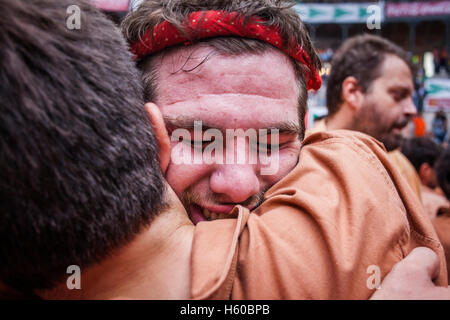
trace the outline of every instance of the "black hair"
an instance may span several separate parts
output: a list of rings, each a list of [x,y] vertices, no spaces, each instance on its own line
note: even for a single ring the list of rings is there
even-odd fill
[[[424,137],[413,137],[415,138],[406,139],[403,143],[401,150],[402,152],[409,160],[413,165],[417,172],[419,172],[421,166],[425,163],[429,164],[430,167],[434,167],[436,161],[442,153],[442,148],[431,139]]]
[[[84,0],[0,0],[0,214],[0,280],[10,286],[24,291],[52,287],[66,275],[67,266],[75,264],[82,268],[103,260],[116,248],[128,242],[159,213],[163,205],[164,186],[158,161],[157,143],[145,112],[140,77],[120,33],[104,15]],[[80,29],[68,29],[68,7],[76,4],[81,12]]]
[[[447,149],[443,152],[442,156],[438,159],[436,166],[436,172],[438,179],[439,185],[448,199],[450,200],[450,149],[448,146]]]

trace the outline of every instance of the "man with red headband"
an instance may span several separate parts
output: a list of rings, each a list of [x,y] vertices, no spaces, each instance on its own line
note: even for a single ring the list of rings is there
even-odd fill
[[[414,246],[425,243],[443,257],[441,250],[428,226],[421,221],[379,144],[365,136],[339,132],[312,136],[304,142],[299,165],[266,193],[266,201],[252,214],[241,206],[233,212],[238,218],[199,223],[195,228],[179,200],[161,176],[156,137],[160,145],[159,155],[162,169],[166,172],[170,157],[169,141],[160,111],[151,102],[145,106],[155,126],[153,131],[146,115],[138,73],[120,36],[109,21],[86,1],[76,1],[90,27],[80,32],[68,30],[61,22],[73,0],[10,1],[0,0],[0,37],[4,45],[0,47],[0,78],[10,85],[2,88],[0,125],[1,137],[0,222],[1,233],[0,296],[8,298],[56,298],[101,299],[121,297],[148,299],[227,298],[367,298],[377,285],[377,266],[381,277]],[[396,267],[375,297],[386,297],[386,288],[398,298],[411,298],[411,284],[397,276],[412,276],[427,284],[414,297],[439,297],[430,279],[436,277],[436,283],[443,284],[447,281],[438,271],[439,261],[430,249],[418,249],[406,259],[409,271],[404,262]],[[362,182],[371,183],[373,195],[359,189]],[[376,274],[367,283],[367,266]],[[341,163],[340,158],[346,158],[354,167]]]
[[[258,151],[267,147],[278,148],[277,156],[278,170],[271,174],[261,174],[263,165],[260,161],[253,163],[227,163],[223,165],[216,163],[197,162],[190,164],[172,162],[167,171],[167,179],[185,205],[195,223],[215,216],[228,214],[235,205],[240,204],[251,210],[259,204],[265,191],[293,169],[298,159],[300,143],[304,136],[304,117],[306,110],[307,90],[320,88],[321,81],[316,69],[320,68],[320,61],[313,48],[306,29],[294,11],[273,3],[265,8],[258,2],[244,5],[239,1],[228,2],[224,1],[214,5],[204,1],[171,1],[171,7],[159,1],[144,1],[137,11],[129,15],[124,21],[123,29],[139,64],[145,73],[143,80],[146,101],[153,101],[160,108],[170,134],[179,129],[186,129],[193,135],[194,121],[201,121],[203,130],[210,128],[217,129],[224,133],[228,130],[251,129],[255,131],[276,129],[279,133],[278,142],[268,136],[269,143],[256,140]],[[199,139],[191,138],[192,148],[196,142],[201,148],[193,148],[193,153],[201,152],[212,142],[202,133]],[[172,148],[190,148],[178,146],[185,142],[172,141]],[[230,150],[227,145],[224,155],[241,150]],[[272,21],[265,21],[264,16],[271,17]]]
[[[300,153],[304,132],[307,90],[320,88],[321,82],[318,72],[320,61],[312,46],[307,30],[289,3],[277,1],[179,1],[144,1],[138,9],[126,17],[122,27],[142,73],[146,101],[155,103],[147,106],[158,136],[162,137],[166,125],[172,140],[159,138],[161,154],[167,154],[171,148],[194,157],[192,162],[161,156],[161,162],[168,182],[182,201],[196,227],[192,249],[191,272],[191,294],[193,298],[316,298],[368,298],[373,291],[367,283],[369,266],[373,267],[384,275],[400,260],[418,245],[427,245],[439,254],[441,265],[445,266],[442,250],[430,222],[422,219],[419,206],[393,170],[382,149],[373,141],[361,135],[344,133],[314,135],[303,143],[305,149]],[[252,148],[276,150],[268,155],[268,162],[235,162],[205,161],[202,157],[220,135],[230,130],[265,130],[272,133],[275,128],[280,134],[269,134],[252,145],[250,135],[241,148],[246,152]],[[232,135],[219,159],[237,156],[240,150],[228,146],[239,146]],[[382,160],[384,169],[373,167],[372,151]],[[357,149],[356,153],[346,153],[346,162],[340,163],[344,146]],[[275,162],[279,165],[274,173],[263,175],[263,169]],[[437,283],[447,286],[445,272],[441,270]],[[359,188],[370,183],[371,189]],[[181,142],[179,130],[185,133]],[[255,215],[248,213],[257,207]],[[232,219],[207,222],[222,218]]]

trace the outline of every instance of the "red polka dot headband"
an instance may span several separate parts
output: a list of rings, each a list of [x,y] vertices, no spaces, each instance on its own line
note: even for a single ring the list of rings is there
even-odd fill
[[[189,35],[191,39],[199,39],[210,38],[220,36],[240,36],[238,37],[257,39],[266,42],[276,47],[307,67],[309,71],[306,75],[307,89],[311,89],[318,90],[321,86],[322,81],[309,56],[299,43],[285,50],[278,28],[274,26],[265,26],[260,23],[265,21],[259,17],[254,17],[244,24],[244,18],[238,16],[237,12],[215,11],[200,11],[189,14],[188,29],[192,30],[191,34]],[[178,44],[189,45],[193,43],[190,39],[183,35],[177,28],[167,21],[165,21],[146,31],[141,39],[133,44],[131,49],[138,61],[146,56]]]

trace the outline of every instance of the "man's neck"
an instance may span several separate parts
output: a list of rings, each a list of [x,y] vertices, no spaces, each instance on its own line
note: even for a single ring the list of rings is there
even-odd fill
[[[326,118],[326,126],[327,130],[338,130],[342,129],[353,130],[352,125],[353,114],[348,114],[350,111],[347,110],[346,106],[342,105],[339,110],[334,114]]]
[[[109,257],[100,263],[81,271],[81,289],[68,290],[65,280],[53,289],[37,292],[43,299],[188,299],[190,295],[190,257],[194,228],[180,202],[176,200],[171,202],[170,207],[153,220],[151,225],[144,230],[128,244],[118,249]],[[169,193],[174,193],[170,189]]]

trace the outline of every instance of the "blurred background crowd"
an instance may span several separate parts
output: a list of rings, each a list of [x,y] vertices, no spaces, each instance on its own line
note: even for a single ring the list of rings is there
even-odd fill
[[[373,2],[363,1],[316,1],[299,1],[298,8],[309,24],[310,32],[316,46],[324,63],[322,74],[324,85],[317,93],[311,95],[309,104],[310,110],[309,125],[317,118],[327,115],[325,96],[327,75],[330,71],[330,63],[334,52],[344,40],[357,34],[368,33],[379,35],[392,41],[408,51],[416,68],[415,81],[415,90],[413,99],[419,113],[405,132],[405,137],[429,137],[439,144],[447,144],[450,138],[448,118],[450,111],[450,77],[448,52],[450,51],[450,1],[431,1],[393,0]],[[380,7],[381,28],[370,30],[367,26],[367,8],[374,3]],[[356,6],[359,15],[351,16],[351,12]],[[333,16],[327,11],[334,11]]]

